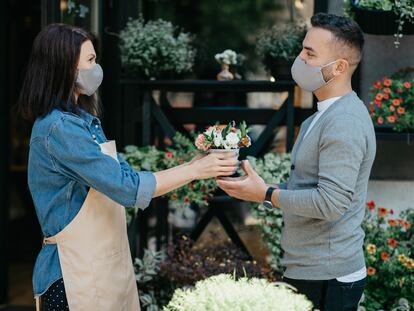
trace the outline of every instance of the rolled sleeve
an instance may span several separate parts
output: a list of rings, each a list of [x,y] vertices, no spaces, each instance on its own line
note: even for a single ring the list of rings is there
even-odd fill
[[[140,209],[144,209],[149,206],[154,194],[156,186],[156,180],[154,174],[151,172],[139,172],[138,174],[140,182],[137,193],[136,198],[135,207],[137,207]]]

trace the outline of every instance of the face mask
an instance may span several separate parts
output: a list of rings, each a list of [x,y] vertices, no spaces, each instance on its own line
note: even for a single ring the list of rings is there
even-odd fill
[[[77,86],[80,90],[81,94],[86,94],[84,95],[90,96],[96,92],[96,91],[100,85],[103,79],[103,71],[100,65],[98,64],[94,64],[96,65],[89,69],[79,69],[78,75],[76,81]]]
[[[292,76],[296,83],[303,89],[307,91],[313,92],[318,89],[322,87],[332,81],[334,77],[329,80],[330,81],[325,81],[322,72],[322,68],[330,65],[338,61],[331,62],[321,67],[317,67],[311,66],[307,64],[298,56],[295,60],[294,64],[292,66],[291,70]]]

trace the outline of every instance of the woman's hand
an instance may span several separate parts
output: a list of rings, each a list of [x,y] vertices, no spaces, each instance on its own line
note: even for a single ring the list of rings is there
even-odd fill
[[[207,155],[197,157],[188,163],[194,174],[194,179],[205,179],[212,178],[220,176],[230,176],[234,174],[237,170],[240,162],[238,161],[237,156],[234,152],[230,151],[225,153],[211,153]]]

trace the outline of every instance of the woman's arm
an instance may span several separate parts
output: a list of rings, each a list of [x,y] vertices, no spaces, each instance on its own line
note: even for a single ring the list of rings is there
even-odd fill
[[[238,167],[239,163],[233,152],[229,151],[229,153],[221,154],[220,153],[201,156],[188,163],[166,170],[154,173],[156,180],[156,187],[154,197],[160,196],[185,185],[197,179],[205,179],[220,176],[230,176],[234,174]]]

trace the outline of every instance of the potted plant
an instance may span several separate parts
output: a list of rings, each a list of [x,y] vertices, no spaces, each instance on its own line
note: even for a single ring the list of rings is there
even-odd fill
[[[347,15],[353,17],[365,33],[377,35],[394,35],[395,39],[394,44],[397,49],[400,43],[399,41],[403,34],[414,34],[414,0],[345,0],[345,11]]]
[[[125,28],[119,33],[120,43],[121,63],[126,76],[134,78],[168,78],[181,77],[185,74],[191,72],[193,68],[196,51],[192,44],[193,38],[191,34],[180,31],[171,23],[160,19],[158,20],[145,22],[140,16],[137,20],[130,19]]]
[[[177,289],[168,305],[162,310],[167,311],[191,311],[196,310],[200,311],[215,310],[237,311],[239,310],[262,311],[266,310],[279,311],[290,311],[299,310],[308,311],[312,310],[312,304],[305,296],[296,293],[286,286],[273,284],[264,279],[252,278],[242,278],[238,279],[228,274],[221,274],[196,283],[196,285],[192,288]]]
[[[395,131],[405,131],[409,132],[414,130],[414,79],[409,79],[411,69],[406,69],[398,72],[390,77],[385,77],[381,80],[375,81],[370,90],[371,96],[371,101],[369,105],[370,115],[378,129],[382,130],[387,129],[391,129]]]
[[[366,235],[364,245],[364,250],[366,261],[368,275],[364,298],[361,304],[367,311],[387,310],[396,311],[410,311],[414,306],[414,229],[413,225],[414,219],[414,209],[409,209],[402,212],[397,216],[392,209],[384,207],[377,207],[374,201],[367,202],[367,209],[363,227]]]
[[[266,69],[270,71],[271,75],[276,79],[292,79],[291,72],[291,67],[296,57],[298,56],[302,49],[302,42],[306,34],[306,27],[304,24],[292,23],[287,23],[289,24],[276,25],[260,34],[257,44],[258,53],[262,58]]]

